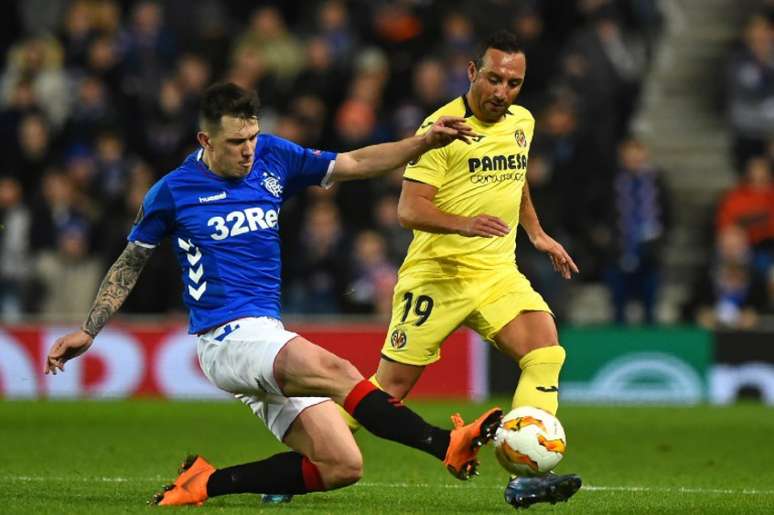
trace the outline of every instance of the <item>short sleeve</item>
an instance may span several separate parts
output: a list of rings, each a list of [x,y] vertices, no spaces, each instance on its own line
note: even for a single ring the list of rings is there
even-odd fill
[[[530,113],[530,117],[526,125],[526,132],[527,144],[528,148],[530,147],[534,137],[535,120]]]
[[[128,241],[141,246],[152,248],[156,246],[168,235],[172,232],[174,225],[174,203],[167,182],[163,179],[153,185],[146,195],[134,221],[133,226],[127,238]]]
[[[447,154],[449,145],[442,147],[429,150],[413,161],[409,162],[404,172],[404,178],[413,180],[431,185],[439,188],[443,184],[447,169]],[[417,132],[417,134],[423,133],[431,122],[430,120],[426,120]]]
[[[294,143],[277,137],[278,144],[286,171],[287,187],[285,197],[290,196],[307,187],[323,185],[323,181],[332,169],[337,153],[306,148],[300,146]]]

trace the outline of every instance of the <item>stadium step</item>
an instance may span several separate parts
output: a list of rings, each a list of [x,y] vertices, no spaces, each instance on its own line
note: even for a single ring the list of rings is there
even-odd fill
[[[662,319],[674,319],[699,266],[706,260],[705,240],[714,205],[722,192],[734,182],[736,175],[731,163],[730,146],[730,132],[722,109],[721,86],[733,41],[740,36],[744,22],[760,3],[753,0],[704,0],[700,2],[689,0],[675,0],[662,3],[665,9],[666,26],[649,75],[645,81],[641,106],[633,128],[650,148],[654,161],[665,170],[673,202],[674,223],[665,257],[665,287],[662,291],[659,312]],[[580,294],[581,302],[588,303],[582,317],[594,319],[599,313],[589,313],[590,306],[600,305],[588,299],[600,297],[592,291]]]

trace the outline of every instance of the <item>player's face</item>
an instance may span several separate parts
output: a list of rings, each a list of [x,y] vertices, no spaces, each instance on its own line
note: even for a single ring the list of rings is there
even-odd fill
[[[481,67],[477,69],[474,63],[469,64],[468,72],[471,82],[469,100],[476,115],[486,122],[496,122],[502,117],[518,96],[524,81],[526,69],[526,59],[524,53],[507,53],[498,49],[489,48],[484,55]]]
[[[214,172],[229,178],[240,178],[246,176],[252,167],[257,140],[260,129],[256,118],[241,118],[230,116],[222,116],[220,130],[215,133],[209,135],[210,148],[208,148],[211,160],[210,167]]]

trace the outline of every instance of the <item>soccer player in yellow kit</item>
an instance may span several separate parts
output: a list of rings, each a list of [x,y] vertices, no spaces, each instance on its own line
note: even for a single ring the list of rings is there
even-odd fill
[[[556,271],[567,279],[579,270],[563,246],[543,231],[531,199],[526,179],[529,149],[536,121],[527,109],[513,104],[525,80],[526,58],[514,36],[502,30],[486,40],[477,59],[468,64],[469,90],[425,118],[420,130],[444,115],[462,116],[478,135],[469,146],[460,141],[425,153],[405,170],[398,212],[403,226],[414,230],[414,237],[400,271],[393,299],[392,318],[378,369],[371,381],[396,398],[404,399],[421,375],[425,367],[441,358],[440,348],[445,338],[461,325],[468,326],[520,364],[521,373],[511,406],[533,406],[555,414],[558,406],[558,378],[565,356],[550,308],[515,265],[516,227],[521,224],[534,247],[548,254]],[[565,501],[581,487],[578,475],[551,475],[513,478],[506,488],[506,500],[517,508],[538,502]]]

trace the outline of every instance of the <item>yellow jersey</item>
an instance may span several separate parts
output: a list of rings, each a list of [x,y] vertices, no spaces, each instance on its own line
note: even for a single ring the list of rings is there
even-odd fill
[[[523,187],[525,183],[529,148],[534,132],[534,118],[528,110],[513,104],[502,119],[494,123],[485,123],[475,117],[463,97],[459,97],[439,109],[424,120],[417,133],[422,133],[442,115],[463,116],[478,136],[468,144],[457,140],[444,147],[430,150],[408,165],[403,178],[435,186],[438,190],[433,202],[441,211],[455,215],[468,216],[486,214],[498,217],[509,225],[511,232],[504,237],[466,237],[454,234],[439,234],[416,230],[399,274],[407,273],[461,275],[505,267],[515,267],[515,245]]]

